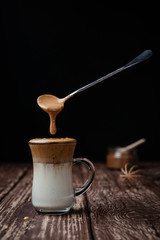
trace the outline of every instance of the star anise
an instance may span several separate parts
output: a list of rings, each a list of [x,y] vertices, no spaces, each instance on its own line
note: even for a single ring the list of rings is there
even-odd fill
[[[134,165],[128,169],[129,164],[127,162],[124,166],[124,168],[121,168],[121,170],[123,174],[120,175],[120,177],[130,180],[134,179],[138,177],[142,177],[144,175],[138,174],[136,173],[138,173],[142,171],[142,170],[139,169],[135,170],[138,166],[136,165]]]

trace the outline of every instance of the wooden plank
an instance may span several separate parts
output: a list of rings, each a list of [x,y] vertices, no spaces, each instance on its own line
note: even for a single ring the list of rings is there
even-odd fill
[[[146,240],[150,239],[155,240],[160,238],[160,197],[157,193],[158,189],[154,182],[145,177],[144,177],[137,182],[132,184],[123,180],[120,176],[120,171],[116,171],[110,170],[102,164],[96,164],[96,172],[95,179],[92,186],[92,189],[87,192],[87,196],[89,209],[90,213],[92,230],[94,239],[108,240],[109,239],[114,240],[121,239],[125,240],[126,239],[142,239]],[[148,187],[148,182],[150,183],[150,187]]]
[[[18,182],[25,174],[30,166],[31,165],[17,164],[2,164],[4,165],[0,165],[0,200],[8,194],[8,193]]]
[[[85,195],[80,196],[75,199],[75,203],[72,209],[68,214],[64,215],[57,216],[49,215],[45,215],[37,213],[32,206],[31,201],[32,174],[32,170],[29,170],[26,174],[18,183],[7,195],[1,202],[0,209],[0,240],[13,239],[48,239],[46,240],[53,239],[87,239],[85,240],[92,239],[90,231],[90,224],[87,207]],[[77,171],[75,174],[77,176],[76,181],[79,182],[78,173]],[[25,217],[29,217],[25,220],[24,219]]]

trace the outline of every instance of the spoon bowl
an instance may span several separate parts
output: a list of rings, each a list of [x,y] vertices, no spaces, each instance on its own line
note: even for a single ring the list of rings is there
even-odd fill
[[[46,112],[49,114],[50,120],[50,132],[53,136],[56,132],[56,119],[57,115],[61,112],[64,106],[64,102],[62,101],[57,97],[53,95],[45,94],[40,96],[39,96],[37,100],[38,105]]]
[[[63,100],[53,95],[48,94],[44,94],[44,95],[39,96],[37,100],[38,105],[45,111],[61,111],[63,109],[64,105],[64,101],[60,101]]]

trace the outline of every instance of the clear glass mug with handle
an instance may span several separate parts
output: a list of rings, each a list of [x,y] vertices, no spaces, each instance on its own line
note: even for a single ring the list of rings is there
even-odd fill
[[[91,161],[85,158],[81,158],[73,159],[74,151],[77,143],[76,139],[70,138],[36,138],[29,141],[29,146],[31,151],[33,163],[33,174],[32,197],[32,203],[35,208],[38,212],[44,213],[61,214],[67,213],[71,209],[74,202],[74,198],[86,192],[91,185],[94,177],[95,170],[94,166]],[[72,171],[73,164],[84,163],[88,168],[89,175],[82,187],[78,187],[79,191],[73,188]]]

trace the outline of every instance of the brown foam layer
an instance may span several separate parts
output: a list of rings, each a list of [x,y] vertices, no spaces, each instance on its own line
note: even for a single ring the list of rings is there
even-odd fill
[[[43,144],[47,143],[45,144],[52,143],[63,143],[61,144],[66,143],[78,142],[75,140],[77,139],[71,138],[67,138],[67,137],[65,138],[38,138],[32,139],[29,141],[29,145],[30,143],[33,144]]]
[[[69,162],[73,161],[73,156],[76,144],[76,139],[68,138],[37,138],[29,141],[29,146],[31,150],[33,161],[33,162],[46,163],[62,163]]]

